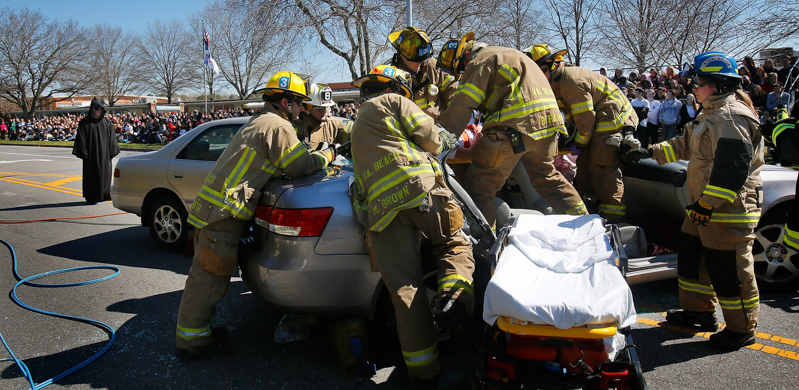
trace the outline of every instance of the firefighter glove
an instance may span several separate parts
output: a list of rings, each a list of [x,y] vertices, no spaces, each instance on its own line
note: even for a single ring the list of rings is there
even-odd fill
[[[686,210],[688,210],[690,220],[697,225],[706,226],[710,220],[712,215],[713,207],[711,206],[703,200],[699,199],[698,201],[693,204],[686,207]]]
[[[635,162],[640,162],[641,159],[648,158],[652,157],[652,153],[650,149],[639,148],[630,150],[623,154],[620,158],[621,162],[626,165]]]
[[[639,140],[635,138],[633,134],[625,134],[622,142],[628,147],[633,150],[641,148],[641,144]]]
[[[330,147],[323,149],[312,152],[315,154],[320,154],[329,162],[325,165],[329,165],[332,161],[334,161],[336,157],[336,151],[335,147]]]
[[[442,152],[453,149],[457,149],[459,146],[457,138],[455,135],[446,130],[439,130],[439,134],[441,141],[442,148]]]

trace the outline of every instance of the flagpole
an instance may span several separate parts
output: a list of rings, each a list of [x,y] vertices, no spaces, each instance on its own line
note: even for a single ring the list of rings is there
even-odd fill
[[[205,64],[205,60],[203,60],[203,87],[204,105],[205,113],[208,113],[207,96],[206,90],[207,86],[206,74],[207,72],[207,65]],[[202,20],[203,46],[203,58],[205,58],[205,35],[204,20]]]

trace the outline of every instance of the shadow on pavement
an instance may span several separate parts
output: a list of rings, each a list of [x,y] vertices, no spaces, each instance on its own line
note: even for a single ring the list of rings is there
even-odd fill
[[[790,293],[786,292],[775,293],[761,292],[760,299],[761,305],[767,305],[773,308],[781,310],[787,313],[799,313],[799,292],[794,292]]]
[[[31,210],[44,209],[57,208],[70,207],[85,206],[87,202],[83,201],[77,202],[56,203],[46,204],[40,204],[23,206],[15,207],[4,208],[0,208],[0,211],[18,211]]]
[[[92,388],[129,389],[381,389],[387,390],[412,388],[398,351],[384,351],[385,359],[378,359],[383,364],[401,365],[376,383],[369,379],[346,376],[338,360],[336,351],[325,329],[321,328],[306,340],[285,344],[274,344],[273,333],[283,314],[248,292],[243,282],[233,281],[226,296],[218,306],[213,325],[228,328],[235,352],[230,356],[215,360],[180,362],[175,356],[175,325],[182,291],[178,291],[121,301],[107,307],[107,311],[133,314],[132,318],[119,327],[115,344],[105,355],[85,368],[57,382],[61,386],[88,384]],[[64,371],[97,352],[105,343],[99,342],[44,356],[24,359],[38,381]],[[458,383],[463,381],[467,373],[452,374],[456,370],[463,371],[474,359],[442,352],[442,370],[445,382]],[[23,389],[24,382],[16,365],[8,365],[0,375],[8,383]]]
[[[695,338],[693,334],[684,333],[660,327],[635,329],[633,335],[643,371],[648,372],[652,371],[659,367],[676,364],[719,354],[719,352],[709,348],[707,344],[707,339],[701,338]],[[678,340],[678,343],[665,345],[666,342]]]
[[[38,252],[48,255],[82,261],[124,266],[166,270],[186,275],[192,259],[184,256],[180,253],[172,252],[165,252],[158,249],[152,240],[146,227],[137,227],[139,226],[115,230],[61,243],[40,249]]]

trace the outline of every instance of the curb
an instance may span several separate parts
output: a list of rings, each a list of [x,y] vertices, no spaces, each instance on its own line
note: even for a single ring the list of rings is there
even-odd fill
[[[12,144],[0,143],[0,146],[15,146],[34,147],[57,148],[73,148],[69,145],[34,145],[16,144]],[[134,148],[124,147],[120,145],[119,149],[127,151],[146,152],[151,152],[156,151],[161,149],[148,149]]]

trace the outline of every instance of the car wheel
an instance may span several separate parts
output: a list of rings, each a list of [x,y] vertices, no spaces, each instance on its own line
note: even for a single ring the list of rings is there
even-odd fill
[[[766,225],[758,228],[755,232],[756,238],[753,244],[754,269],[759,286],[772,290],[783,291],[796,288],[799,277],[799,253],[783,244],[784,231],[784,223]]]
[[[188,214],[184,207],[176,198],[168,196],[162,196],[155,199],[148,208],[150,212],[150,222],[149,229],[152,237],[160,249],[170,251],[180,251],[186,248],[188,225],[187,220]]]

